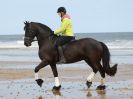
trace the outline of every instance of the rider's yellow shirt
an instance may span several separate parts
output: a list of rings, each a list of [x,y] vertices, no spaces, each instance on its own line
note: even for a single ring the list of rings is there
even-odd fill
[[[62,36],[74,36],[73,30],[72,23],[71,19],[67,18],[63,18],[65,19],[62,19],[61,23],[61,27],[55,31],[54,30],[54,34],[60,34],[60,32]]]

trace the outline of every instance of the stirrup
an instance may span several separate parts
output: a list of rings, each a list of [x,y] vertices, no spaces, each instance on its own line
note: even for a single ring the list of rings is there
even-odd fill
[[[59,64],[66,63],[65,57],[64,56],[62,47],[59,46],[58,48],[59,56],[59,62],[56,62]]]
[[[63,57],[60,61],[59,59],[59,63],[66,63],[66,61]]]
[[[59,62],[58,60],[57,64],[62,64],[66,63],[65,57],[62,58],[60,55]]]

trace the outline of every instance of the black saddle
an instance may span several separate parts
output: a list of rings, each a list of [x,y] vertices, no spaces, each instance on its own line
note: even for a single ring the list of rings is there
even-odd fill
[[[71,41],[61,46],[63,48],[67,47],[65,46],[72,42],[76,40],[75,37],[71,40],[69,40]]]
[[[57,46],[59,46],[63,47],[70,43],[71,42],[75,41],[75,37],[72,38],[69,42],[64,44],[58,45],[57,41],[58,40],[60,36],[55,35],[51,35],[49,38],[50,41],[52,41],[52,45],[56,46],[54,47],[57,48]]]

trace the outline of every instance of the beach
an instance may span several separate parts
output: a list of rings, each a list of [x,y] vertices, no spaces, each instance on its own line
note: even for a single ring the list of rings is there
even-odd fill
[[[115,34],[111,33],[108,37],[107,34],[83,34],[78,37],[82,38],[87,36],[85,35],[89,35],[91,37],[101,41],[105,43],[109,48],[111,55],[111,59],[110,63],[112,67],[117,62],[118,66],[117,72],[115,76],[111,77],[107,75],[105,80],[106,90],[102,91],[97,91],[96,89],[99,84],[100,86],[100,81],[101,77],[99,73],[99,71],[96,75],[93,81],[93,82],[92,86],[88,89],[86,85],[86,80],[89,75],[92,71],[92,69],[83,61],[71,64],[67,64],[57,65],[58,72],[59,74],[59,78],[62,86],[60,92],[52,92],[52,89],[54,85],[54,79],[53,74],[49,65],[39,71],[39,77],[43,79],[45,81],[44,82],[41,88],[36,84],[34,77],[34,69],[40,62],[40,60],[38,56],[38,47],[37,42],[34,42],[31,47],[26,48],[23,44],[22,35],[21,36],[15,35],[17,36],[6,36],[0,37],[4,40],[0,40],[0,99],[112,99],[112,97],[115,99],[133,99],[133,60],[133,34],[127,33],[122,35],[120,34]],[[14,39],[12,39],[8,37],[12,37]]]
[[[0,5],[0,10],[1,14],[0,19],[0,99],[133,99],[133,0],[52,0],[1,0]],[[68,63],[70,64],[58,64],[60,63]],[[74,61],[75,63],[69,63]]]
[[[49,99],[111,99],[112,97],[115,99],[132,99],[133,97],[133,93],[132,95],[133,89],[133,76],[132,78],[133,72],[132,73],[133,68],[133,64],[125,64],[121,65],[118,65],[118,71],[116,75],[114,77],[110,77],[106,75],[106,86],[107,86],[106,90],[102,91],[96,91],[96,87],[100,84],[100,77],[99,73],[97,73],[90,89],[87,89],[86,83],[86,79],[90,72],[92,71],[90,67],[87,64],[85,68],[79,67],[68,67],[58,66],[59,77],[61,82],[62,86],[60,93],[54,93],[52,92],[52,88],[54,85],[54,78],[50,67],[48,65],[47,67],[42,69],[39,73],[40,77],[44,80],[43,86],[40,88],[36,83],[34,80],[34,74],[33,69],[1,69],[0,72],[0,91],[1,89],[0,95],[0,99]],[[13,64],[9,62],[8,62],[2,63],[5,64]]]

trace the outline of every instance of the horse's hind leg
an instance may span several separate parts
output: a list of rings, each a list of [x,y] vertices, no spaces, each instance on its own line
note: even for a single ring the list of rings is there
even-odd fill
[[[101,84],[98,86],[97,85],[97,90],[104,90],[106,88],[105,83],[105,72],[101,64],[99,63],[98,62],[97,66],[99,69],[100,74],[102,78],[101,80]]]
[[[93,70],[93,73],[92,71],[88,77],[87,76],[87,80],[86,84],[89,89],[92,84],[92,82],[94,78],[94,77],[98,70],[99,69],[95,68],[95,66],[91,64],[88,60],[85,60],[88,65],[90,65]]]

